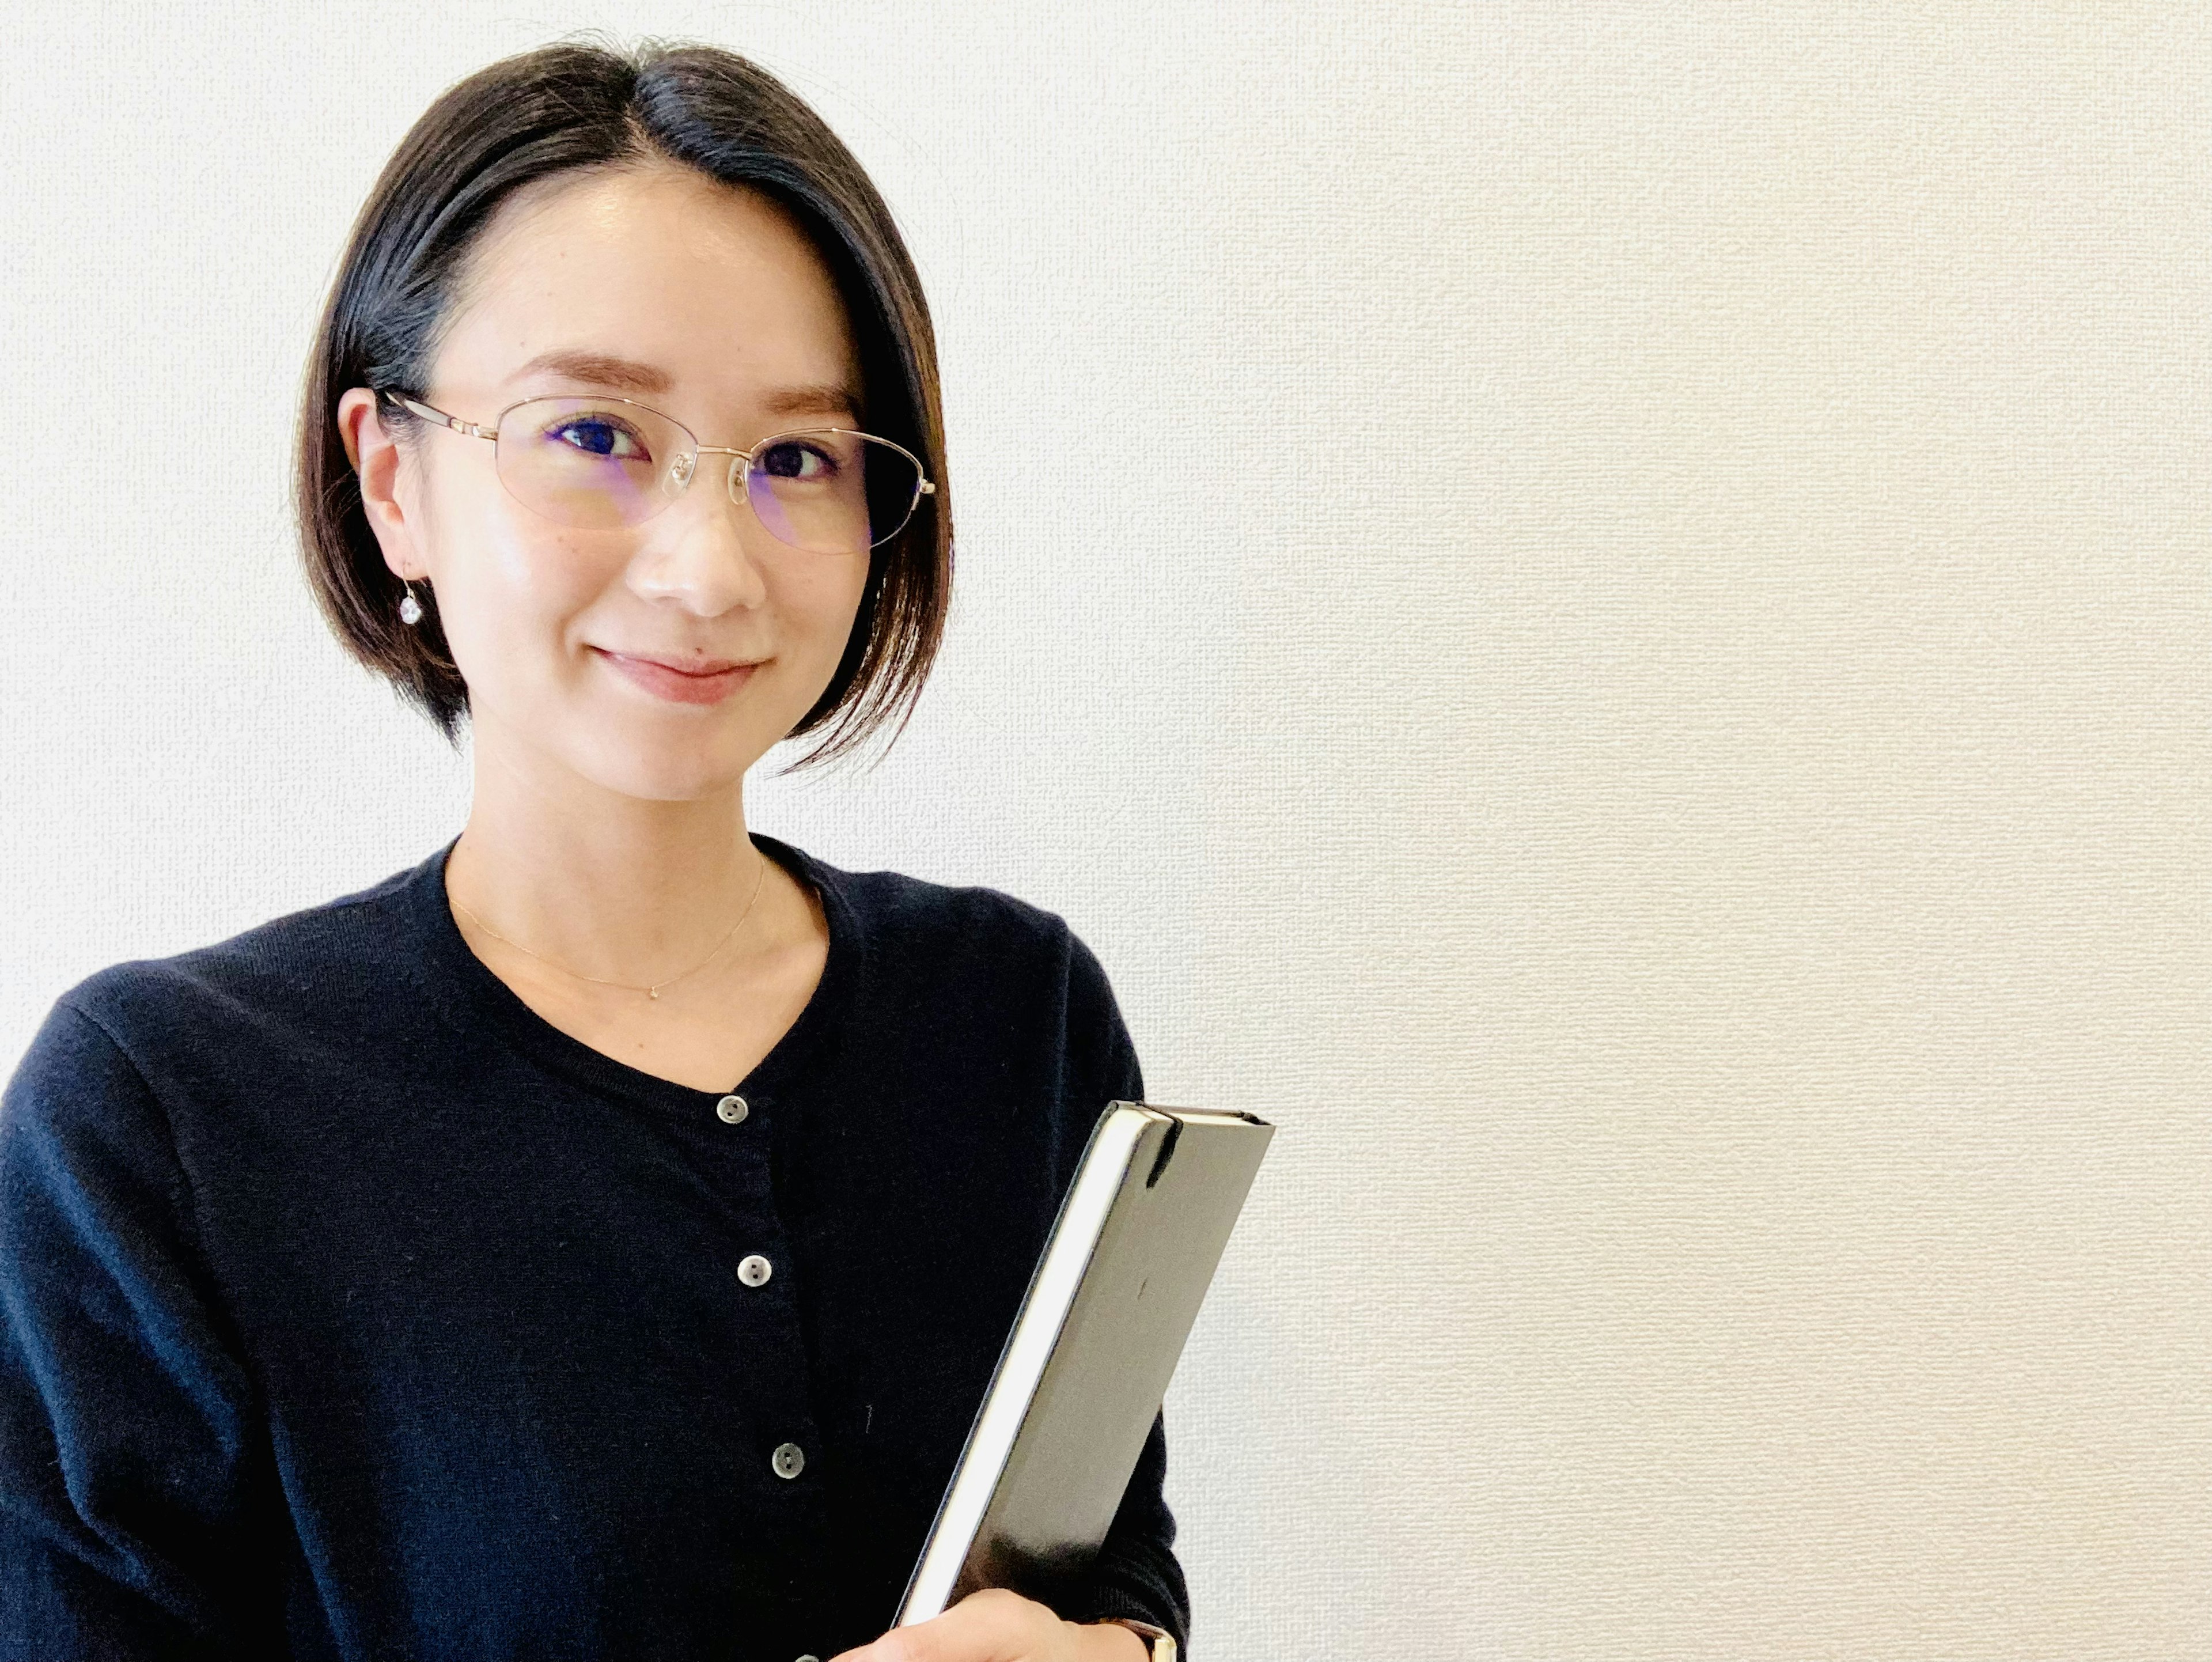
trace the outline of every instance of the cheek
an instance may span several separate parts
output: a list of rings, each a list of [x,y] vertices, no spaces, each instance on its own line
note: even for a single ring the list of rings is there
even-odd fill
[[[547,521],[507,496],[495,484],[495,495],[477,490],[453,493],[437,517],[439,586],[448,639],[473,697],[539,682],[558,674],[570,622],[604,591],[621,562],[585,534]]]
[[[819,563],[788,567],[779,600],[787,617],[802,624],[811,642],[834,663],[842,654],[866,587],[870,566],[866,557],[823,557]]]

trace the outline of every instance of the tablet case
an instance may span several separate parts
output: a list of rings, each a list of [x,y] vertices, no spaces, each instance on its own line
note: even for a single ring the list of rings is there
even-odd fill
[[[1274,1128],[1254,1115],[1110,1102],[1096,1122],[906,1590],[895,1626],[927,1620],[981,1586],[1003,1586],[1049,1604],[1079,1580],[1103,1542]]]

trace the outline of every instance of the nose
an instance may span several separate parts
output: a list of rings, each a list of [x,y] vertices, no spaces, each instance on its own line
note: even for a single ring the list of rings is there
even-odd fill
[[[746,501],[741,482],[732,493],[723,479],[720,457],[699,456],[694,478],[671,505],[644,525],[645,535],[627,573],[629,587],[647,600],[676,603],[697,616],[715,617],[732,607],[758,606],[767,595],[767,565],[773,557],[773,540]]]

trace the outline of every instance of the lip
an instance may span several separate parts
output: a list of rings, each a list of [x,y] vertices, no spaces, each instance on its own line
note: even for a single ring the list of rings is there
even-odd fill
[[[707,706],[721,702],[747,683],[762,661],[702,659],[686,666],[647,657],[622,654],[595,646],[591,649],[635,685],[666,702]]]

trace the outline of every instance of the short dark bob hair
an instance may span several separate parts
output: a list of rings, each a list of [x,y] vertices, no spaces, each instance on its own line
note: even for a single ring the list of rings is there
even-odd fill
[[[934,335],[917,272],[886,205],[853,155],[808,106],[766,70],[737,54],[711,46],[651,41],[624,52],[587,40],[564,41],[500,60],[451,87],[416,120],[384,168],[357,217],[327,300],[305,378],[297,449],[296,507],[308,580],[326,618],[351,654],[387,678],[454,743],[469,698],[429,594],[416,627],[398,621],[402,585],[383,562],[336,421],[337,399],[354,386],[426,393],[425,377],[471,247],[497,207],[517,189],[570,169],[668,161],[771,198],[796,216],[837,283],[859,355],[866,426],[917,454],[936,486],[898,536],[876,548],[851,637],[830,686],[787,738],[808,734],[842,714],[845,721],[795,767],[848,752],[902,709],[902,731],[941,642],[951,576],[951,530]]]

